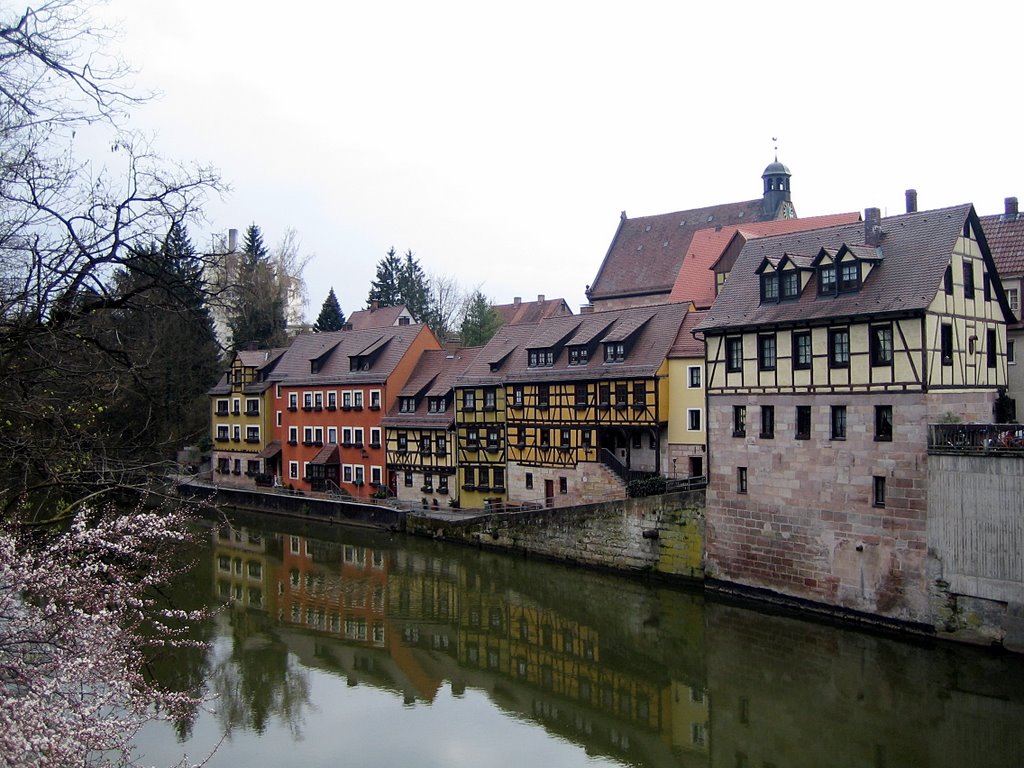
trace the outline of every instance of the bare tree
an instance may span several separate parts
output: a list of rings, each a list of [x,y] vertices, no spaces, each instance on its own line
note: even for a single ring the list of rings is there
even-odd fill
[[[289,227],[284,233],[278,245],[272,250],[270,255],[276,271],[278,281],[281,285],[286,299],[285,315],[288,328],[301,327],[305,322],[305,309],[308,299],[307,286],[303,276],[305,269],[313,258],[313,254],[301,254],[301,241],[296,230]]]
[[[453,276],[432,272],[428,277],[428,314],[425,320],[439,339],[444,342],[457,333],[461,322],[460,316],[466,300],[466,292]]]

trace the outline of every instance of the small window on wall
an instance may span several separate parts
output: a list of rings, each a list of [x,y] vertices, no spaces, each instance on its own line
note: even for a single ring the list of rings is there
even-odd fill
[[[748,489],[747,482],[747,467],[740,466],[742,467],[737,467],[737,493],[742,494],[746,494]]]
[[[997,367],[997,342],[998,336],[995,329],[986,329],[986,364],[988,368],[993,369]]]
[[[811,436],[811,406],[805,405],[798,405],[796,408],[796,428],[795,439],[802,440],[808,440]]]
[[[698,388],[701,386],[702,372],[702,368],[699,366],[688,366],[688,388]]]
[[[892,441],[893,437],[893,409],[892,405],[875,405],[875,432],[874,437],[876,441]]]
[[[953,329],[951,324],[942,324],[940,332],[940,347],[941,361],[942,365],[948,366],[952,366],[953,348]]]
[[[761,428],[760,437],[764,439],[770,439],[774,438],[775,414],[774,406],[770,405],[763,405],[760,410],[761,414]]]
[[[746,433],[745,429],[746,419],[746,406],[740,405],[733,406],[733,437],[743,437]]]
[[[534,486],[533,483],[533,475],[530,471],[525,474],[525,488],[528,490],[532,490]]]
[[[847,409],[845,405],[831,406],[831,439],[836,440],[845,440],[847,435]]]
[[[688,431],[701,431],[701,410],[696,408],[687,409],[688,423]]]
[[[873,476],[873,506],[878,507],[886,507],[886,478],[883,476]]]
[[[743,363],[743,341],[741,337],[726,338],[726,372],[738,372],[742,371]]]

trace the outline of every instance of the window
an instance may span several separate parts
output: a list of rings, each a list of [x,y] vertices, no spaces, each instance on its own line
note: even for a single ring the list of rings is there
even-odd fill
[[[528,490],[532,490],[534,486],[533,483],[533,475],[530,471],[525,474],[525,488]]]
[[[353,392],[353,405],[354,409],[359,410],[363,409],[364,397],[364,393],[361,389]]]
[[[701,387],[702,373],[702,366],[688,366],[688,388],[697,388]]]
[[[297,411],[297,402],[298,394],[294,392],[290,392],[288,396],[288,411]]]
[[[358,487],[364,484],[364,465],[354,465],[354,476],[353,481]]]
[[[548,408],[549,404],[550,394],[549,385],[545,384],[539,384],[537,387],[537,408]]]
[[[860,263],[856,261],[845,261],[840,265],[839,276],[839,284],[838,288],[839,292],[850,292],[858,290],[860,286]]]
[[[877,441],[891,441],[893,437],[893,409],[892,405],[876,405],[874,409],[875,413],[874,439]]]
[[[404,396],[399,398],[399,411],[403,413],[413,413],[416,409],[415,397],[410,397]]]
[[[226,398],[217,400],[216,413],[219,416],[227,416],[229,412],[229,402]]]
[[[487,467],[479,467],[477,470],[477,489],[480,490],[486,491],[490,489],[489,480],[489,472]]]
[[[764,371],[773,371],[776,367],[776,338],[774,334],[758,336],[758,362],[759,370]]]
[[[479,430],[475,427],[467,428],[466,439],[467,448],[471,450],[478,450],[479,446]]]
[[[379,449],[381,446],[381,429],[378,427],[373,427],[370,432],[371,436],[370,441],[370,447],[372,448]]]
[[[1015,355],[1015,340],[1007,339],[1007,364],[1016,364]]]
[[[560,430],[560,447],[564,449],[569,449],[571,446],[571,430],[564,428]]]
[[[430,435],[426,435],[422,435],[420,441],[420,453],[424,456],[431,456],[432,443]]]
[[[327,393],[327,406],[328,410],[336,410],[337,406],[337,391],[331,391]]]
[[[761,275],[761,302],[776,302],[779,298],[779,278],[777,273],[772,272],[770,273],[765,273]]]
[[[1019,288],[1004,288],[1005,294],[1009,307],[1014,313],[1016,315],[1019,309]]]
[[[313,405],[313,394],[310,392],[304,392],[303,395],[303,409],[307,411],[312,409]]]
[[[484,410],[488,411],[492,411],[496,410],[496,390],[493,388],[488,388],[484,390]]]
[[[610,406],[610,384],[599,384],[598,390],[599,400],[599,405],[606,408]]]
[[[945,366],[951,366],[953,355],[953,329],[951,324],[942,324],[940,331],[941,364]]]
[[[983,269],[983,299],[986,301],[990,301],[992,297],[991,290],[991,277],[989,273]]]
[[[559,490],[560,494],[567,494],[567,478],[562,475],[559,479]]]
[[[701,423],[702,411],[697,408],[689,408],[687,411],[687,415],[688,431],[701,431]]]
[[[240,399],[236,398],[232,400],[232,414],[238,416],[241,412],[240,403]]]
[[[298,479],[298,461],[289,461],[289,479]]]
[[[811,368],[812,362],[812,337],[809,331],[802,332],[794,332],[792,336],[793,362],[794,369],[799,369],[803,370]]]
[[[626,382],[621,382],[615,384],[615,404],[617,408],[625,408],[628,403],[628,386]]]
[[[316,427],[314,430],[314,444],[322,447],[323,443],[323,427]]]
[[[241,425],[232,425],[232,438],[234,442],[241,442]]]
[[[589,351],[587,347],[579,346],[569,348],[569,365],[586,365],[589,359]]]
[[[352,395],[351,391],[344,391],[342,394],[342,406],[343,410],[350,410],[352,406]]]
[[[995,329],[986,329],[986,364],[988,368],[993,369],[997,367],[997,333]]]
[[[337,427],[328,427],[327,432],[327,442],[331,444],[337,444]]]
[[[370,393],[370,406],[369,406],[371,410],[379,410],[381,406],[381,394],[380,390],[371,390]]]
[[[742,371],[743,355],[743,341],[741,337],[726,338],[726,372],[738,372]]]
[[[574,388],[574,402],[577,407],[586,407],[588,399],[588,385],[577,383]]]
[[[592,430],[584,428],[581,432],[581,444],[583,448],[588,448],[588,449],[592,447]]]
[[[408,447],[408,437],[406,432],[399,432],[397,435],[397,449],[399,453],[407,453]]]
[[[475,411],[475,390],[464,390],[463,395],[463,411]]]
[[[640,381],[633,382],[633,402],[634,408],[641,409],[645,407],[647,393],[646,382]]]
[[[494,467],[492,471],[492,488],[497,491],[504,490],[505,481],[504,480],[504,467]]]
[[[500,431],[498,427],[488,427],[487,432],[487,450],[492,452],[500,450]]]
[[[258,443],[260,440],[260,428],[257,426],[247,426],[246,431],[246,442],[253,443]]]
[[[843,405],[831,406],[831,439],[836,440],[845,440],[847,432],[847,407]]]
[[[741,437],[745,436],[746,410],[746,405],[737,405],[733,407],[733,437]]]
[[[303,427],[303,444],[308,446],[312,445],[313,441],[313,427]]]
[[[783,272],[780,278],[780,296],[782,300],[799,298],[800,281],[799,274],[796,270],[788,270]]]
[[[433,413],[441,413],[445,412],[447,403],[446,402],[446,398],[442,397],[430,397],[428,400],[428,412]]]
[[[605,343],[605,362],[620,362],[624,361],[625,355],[625,345],[623,342]]]
[[[379,466],[371,466],[371,484],[377,486],[381,485],[382,477],[382,468]]]
[[[834,295],[836,291],[836,268],[834,264],[829,263],[820,265],[818,272],[819,286],[819,294],[824,295]]]
[[[342,443],[344,447],[351,447],[352,443],[352,428],[348,427],[342,427]]]
[[[951,265],[947,265],[943,277],[943,287],[946,295],[953,295],[953,286],[952,269]]]
[[[975,288],[973,262],[965,259],[962,265],[963,277],[963,282],[965,298],[969,300],[974,300]]]
[[[893,330],[891,325],[871,326],[870,335],[870,357],[872,366],[887,366],[893,364]]]
[[[796,428],[795,439],[804,440],[810,439],[811,433],[811,406],[805,405],[798,405],[796,408]]]
[[[441,494],[447,494],[449,491],[448,483],[449,479],[447,475],[439,475],[437,488],[437,492]]]
[[[878,507],[886,507],[886,478],[883,476],[873,476],[873,506]]]
[[[413,487],[413,473],[408,470],[404,472],[404,487]]]
[[[742,466],[737,468],[737,493],[746,495],[748,486],[747,481],[747,467]]]
[[[288,441],[290,445],[297,445],[298,441],[298,426],[289,426]]]
[[[424,483],[421,490],[428,493],[433,491],[433,476],[429,473],[424,473]]]
[[[762,405],[760,410],[761,416],[761,426],[760,437],[764,439],[774,439],[775,413],[774,405]]]
[[[546,349],[540,350],[530,350],[528,353],[528,367],[549,367],[553,366],[555,357],[554,350]]]
[[[282,411],[278,410],[276,413],[276,426],[281,427],[283,423],[283,418]]]
[[[524,400],[524,391],[522,385],[516,385],[513,389],[512,399],[514,407],[522,407]]]
[[[845,368],[849,366],[850,354],[850,338],[848,329],[833,329],[829,331],[829,364],[831,368]]]
[[[259,416],[259,399],[246,399],[246,416]]]
[[[550,430],[546,428],[538,428],[540,447],[545,448],[550,448]]]

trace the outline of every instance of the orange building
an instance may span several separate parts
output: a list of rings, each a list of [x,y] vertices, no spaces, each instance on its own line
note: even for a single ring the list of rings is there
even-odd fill
[[[268,379],[274,389],[270,402],[274,412],[275,437],[280,446],[280,457],[275,457],[281,485],[304,491],[326,491],[366,498],[396,484],[387,474],[382,416],[390,410],[424,349],[439,349],[439,343],[426,325],[413,324],[388,327],[297,336]]]

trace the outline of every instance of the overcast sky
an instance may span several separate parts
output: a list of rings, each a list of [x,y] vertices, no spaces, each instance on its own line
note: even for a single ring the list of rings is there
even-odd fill
[[[622,209],[632,218],[760,197],[762,172],[775,155],[792,170],[793,198],[800,217],[877,207],[891,214],[902,213],[906,188],[917,188],[921,210],[972,201],[980,214],[1000,212],[1005,196],[1024,196],[1019,87],[1021,4],[1006,2],[730,2],[449,2],[445,0],[284,3],[256,0],[112,0],[107,11],[122,21],[121,47],[138,72],[136,82],[163,95],[133,116],[133,127],[156,132],[156,146],[164,155],[218,166],[233,192],[207,206],[208,228],[191,227],[196,247],[208,248],[212,233],[259,224],[269,245],[293,227],[312,260],[306,271],[312,319],[332,285],[346,313],[363,307],[377,261],[391,248],[413,251],[427,271],[449,275],[503,304],[515,297],[564,297],[576,311],[608,248]]]

